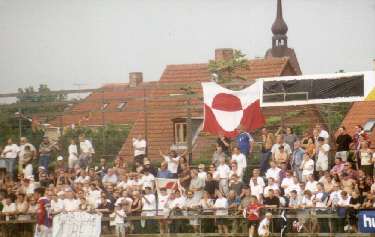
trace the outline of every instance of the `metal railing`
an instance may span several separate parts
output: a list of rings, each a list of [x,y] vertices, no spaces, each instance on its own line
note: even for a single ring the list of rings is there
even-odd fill
[[[177,210],[166,216],[161,215],[157,216],[127,216],[127,223],[140,226],[142,221],[146,223],[145,227],[138,228],[139,232],[131,232],[128,236],[134,237],[143,236],[158,237],[165,236],[165,234],[160,234],[159,226],[159,222],[163,221],[171,227],[179,226],[180,229],[171,228],[168,236],[248,236],[247,221],[238,210],[230,210],[228,215],[219,216],[195,210],[190,211],[182,210]],[[350,237],[359,236],[371,236],[370,234],[358,233],[343,233],[343,219],[339,217],[334,209],[328,208],[324,209],[320,208],[307,208],[303,209],[283,208],[262,209],[262,213],[269,212],[273,213],[270,229],[274,236],[279,236],[281,228],[281,212],[285,210],[287,221],[286,236],[337,236],[339,232],[341,236],[346,236]],[[23,237],[33,236],[36,221],[34,215],[30,214],[30,220],[17,220],[18,214],[10,215],[16,219],[4,220],[4,213],[0,222],[0,237],[9,237],[18,236]],[[110,220],[109,216],[109,212],[103,212],[102,221],[102,236],[115,236],[109,224]],[[217,233],[215,227],[218,220],[229,226],[229,233]],[[305,222],[301,232],[297,232],[292,230],[293,221]],[[189,221],[195,221],[199,228],[194,230],[189,224]]]

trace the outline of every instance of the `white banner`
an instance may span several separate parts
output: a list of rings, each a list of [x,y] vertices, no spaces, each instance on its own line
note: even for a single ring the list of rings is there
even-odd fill
[[[68,213],[63,213],[56,215],[53,219],[52,232],[53,230],[53,237],[100,237],[101,231],[101,214],[91,214],[84,212],[72,212]]]

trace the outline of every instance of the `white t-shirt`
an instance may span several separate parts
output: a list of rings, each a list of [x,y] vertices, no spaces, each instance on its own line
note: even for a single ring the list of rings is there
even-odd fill
[[[80,142],[80,149],[81,153],[88,153],[92,154],[95,153],[91,142],[88,140],[84,140],[86,141]]]
[[[314,170],[314,161],[311,159],[310,159],[306,161],[303,161],[303,167],[302,165],[303,172],[302,170],[302,175],[306,175],[305,176],[313,174]]]
[[[167,208],[166,203],[167,205],[168,195],[159,195],[158,198],[158,215],[166,215]]]
[[[68,212],[72,211],[76,211],[79,210],[80,201],[76,199],[64,199],[63,202],[64,206],[64,210]]]
[[[87,195],[87,200],[89,204],[95,207],[97,207],[98,203],[100,202],[101,192],[100,190],[90,190]]]
[[[3,150],[2,155],[4,158],[13,159],[17,158],[18,152],[20,151],[19,148],[17,144],[13,144],[9,145],[6,145],[4,149]]]
[[[239,170],[243,170],[246,169],[247,165],[246,156],[244,154],[240,153],[238,155],[234,154],[232,154],[232,156],[231,161],[235,161],[237,162],[237,166]]]
[[[264,236],[269,230],[270,221],[266,218],[264,218],[259,224],[258,231],[258,235],[260,236]]]
[[[266,178],[273,178],[274,180],[278,180],[280,179],[280,175],[279,174],[281,170],[280,168],[276,167],[274,168],[269,168],[266,173]]]
[[[164,160],[166,161],[168,165],[168,169],[172,174],[176,174],[177,172],[178,167],[178,163],[180,159],[180,156],[175,157],[177,158],[172,158],[169,156],[164,156]]]
[[[198,177],[203,180],[205,181],[207,177],[207,173],[204,171],[202,171],[198,173]]]
[[[317,187],[315,186],[319,183],[316,181],[307,181],[305,186],[305,190],[309,190],[313,193],[317,191]]]
[[[69,155],[68,159],[71,160],[77,160],[78,158],[78,152],[77,145],[73,144],[70,144],[68,148]]]
[[[2,213],[11,213],[16,211],[17,210],[16,205],[15,203],[12,203],[8,205],[5,202],[2,210]],[[9,221],[9,216],[6,216],[6,221]]]
[[[146,216],[154,216],[156,213],[156,199],[154,194],[148,194],[143,196],[145,197],[143,198],[142,199],[142,205],[143,203],[142,210],[142,214]],[[145,200],[146,198],[148,201],[148,202]]]
[[[114,214],[115,217],[113,221],[113,224],[124,224],[124,220],[126,216],[126,214],[124,210],[122,209],[120,210],[115,210],[113,214]]]
[[[328,160],[328,153],[330,149],[330,148],[329,144],[324,144],[320,147],[319,148],[318,157],[318,161],[323,162],[329,161]]]
[[[284,146],[284,150],[289,156],[292,152],[290,147],[287,143],[281,144],[276,143],[276,144],[273,145],[271,149],[271,153],[275,155],[275,156],[279,156],[278,155],[280,152],[279,148],[282,144]]]
[[[294,180],[293,177],[286,177],[282,180],[281,185],[281,187],[285,189],[288,189],[288,187],[294,184]]]
[[[340,196],[338,201],[338,205],[341,206],[346,206],[350,204],[350,201],[351,197],[349,196],[344,200],[340,194]]]
[[[257,177],[257,185],[255,185],[251,177],[249,184],[251,192],[252,195],[257,196],[258,200],[260,198],[260,194],[263,194],[263,192],[265,185],[264,179],[261,177]]]
[[[154,174],[153,176],[150,172],[148,175],[143,175],[141,179],[141,183],[143,184],[143,188],[148,187],[150,187],[152,190],[154,187],[154,183],[155,179]]]
[[[57,199],[57,201],[53,200],[51,200],[51,207],[53,212],[60,212],[64,210],[64,201],[61,199]]]
[[[138,140],[138,139],[133,138],[133,142],[134,156],[143,155],[145,154],[146,146],[146,141],[143,139]]]
[[[214,204],[214,208],[217,208],[220,209],[215,211],[215,215],[219,215],[217,216],[224,215],[228,215],[228,202],[226,198],[223,197],[221,198],[216,199],[216,200]]]
[[[217,168],[218,176],[219,179],[228,179],[229,177],[230,169],[228,165],[224,164],[223,165],[219,165]]]

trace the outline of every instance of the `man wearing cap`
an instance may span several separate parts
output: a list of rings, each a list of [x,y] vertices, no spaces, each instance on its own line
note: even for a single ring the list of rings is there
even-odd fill
[[[156,214],[156,200],[155,196],[152,192],[152,191],[151,187],[146,186],[144,189],[145,189],[145,193],[142,198],[142,216],[155,216]],[[153,220],[147,220],[145,225],[148,230],[153,230],[155,223]]]

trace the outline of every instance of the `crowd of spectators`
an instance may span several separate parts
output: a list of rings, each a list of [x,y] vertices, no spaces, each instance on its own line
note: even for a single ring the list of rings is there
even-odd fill
[[[373,208],[375,189],[373,175],[375,156],[367,135],[360,126],[356,126],[356,133],[350,137],[343,126],[334,134],[330,134],[318,124],[312,131],[307,131],[299,138],[290,127],[285,129],[281,128],[275,133],[262,129],[258,142],[247,132],[239,131],[237,138],[229,139],[222,135],[218,137],[215,151],[208,165],[200,164],[195,167],[189,165],[185,152],[171,151],[160,151],[162,162],[158,168],[146,156],[147,142],[140,136],[133,139],[134,161],[126,162],[121,159],[115,159],[113,163],[103,158],[97,163],[93,162],[95,151],[92,143],[83,135],[72,141],[68,149],[68,157],[58,156],[56,161],[52,161],[52,152],[62,152],[57,143],[51,142],[45,137],[37,149],[24,136],[17,145],[11,138],[1,151],[0,169],[5,169],[0,179],[0,210],[5,220],[30,220],[38,208],[38,199],[41,193],[45,193],[44,198],[49,201],[48,211],[54,215],[62,212],[83,211],[109,213],[110,224],[119,236],[124,236],[126,232],[141,233],[154,232],[158,227],[161,233],[179,233],[185,231],[199,231],[223,233],[245,231],[249,231],[249,236],[269,236],[273,214],[281,213],[275,209],[284,208],[299,217],[294,219],[273,223],[273,231],[318,232],[325,228],[329,231],[356,231],[356,211],[361,208]],[[317,224],[316,216],[329,211],[337,213],[341,218],[326,226]],[[191,218],[187,221],[179,219],[169,219],[168,216],[195,216],[200,215],[215,215],[215,219],[204,219],[201,224],[196,218]],[[157,216],[161,218],[138,220],[126,221],[128,216]],[[259,166],[249,168],[248,163],[259,156]],[[160,185],[159,179],[176,179],[176,182]],[[243,215],[243,219],[228,219],[224,217],[232,215]],[[258,143],[261,148],[260,152],[255,154],[254,149]],[[38,191],[36,198],[34,191],[43,187],[45,192]]]

